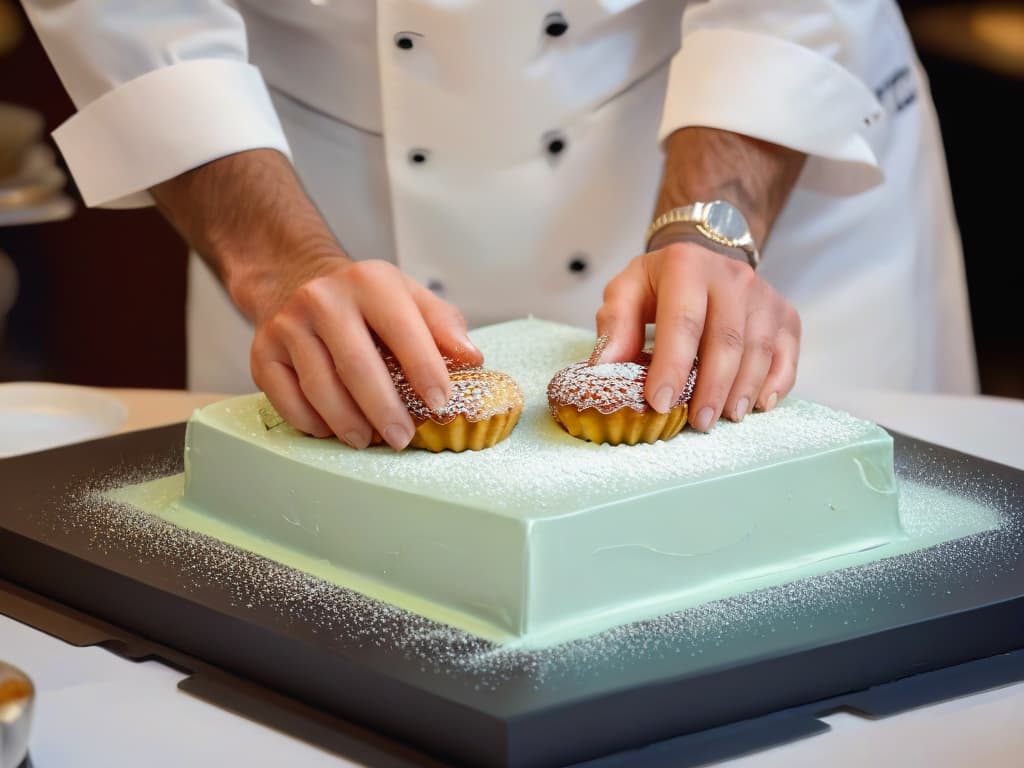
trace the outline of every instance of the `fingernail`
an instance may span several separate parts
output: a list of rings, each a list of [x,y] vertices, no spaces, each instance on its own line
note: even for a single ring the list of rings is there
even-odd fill
[[[695,429],[702,432],[706,432],[710,429],[713,417],[714,417],[714,410],[709,406],[704,406],[698,413],[695,419],[694,424]]]
[[[764,410],[769,411],[773,409],[776,405],[778,400],[778,392],[772,392],[767,399],[765,403]]]
[[[665,413],[669,411],[671,407],[671,403],[674,392],[672,387],[665,385],[657,391],[651,403],[652,407],[660,413]]]
[[[429,388],[426,393],[426,405],[433,411],[440,411],[447,405],[447,398],[440,387],[435,386]]]
[[[407,446],[412,437],[411,433],[403,426],[397,424],[393,424],[384,428],[382,435],[385,441],[395,450],[401,450]]]
[[[366,448],[369,443],[369,439],[357,431],[352,431],[345,433],[344,440],[353,448],[360,450]]]
[[[463,334],[461,338],[460,344],[465,351],[472,353],[478,353],[479,350],[474,343],[470,340],[468,336]]]
[[[735,411],[735,420],[738,422],[742,421],[749,409],[749,399],[744,397],[740,399],[737,403]]]

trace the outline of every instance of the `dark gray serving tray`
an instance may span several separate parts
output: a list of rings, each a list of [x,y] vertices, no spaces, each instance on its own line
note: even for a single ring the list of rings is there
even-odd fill
[[[176,425],[0,460],[0,578],[9,582],[6,603],[0,588],[0,610],[33,623],[11,605],[39,605],[102,622],[110,634],[188,670],[214,669],[300,703],[303,711],[342,719],[379,734],[405,756],[395,766],[443,761],[460,765],[509,766],[619,765],[625,760],[647,764],[695,764],[711,735],[733,726],[735,747],[785,740],[816,728],[771,714],[842,706],[843,697],[865,709],[885,710],[879,690],[906,697],[907,680],[958,680],[989,677],[995,668],[1019,673],[1024,642],[1024,473],[894,433],[899,478],[937,486],[966,501],[977,498],[998,509],[1004,521],[997,529],[896,558],[710,604],[537,653],[502,653],[484,643],[245,553],[230,554],[226,546],[98,503],[91,490],[129,476],[135,480],[180,471],[184,426]]]

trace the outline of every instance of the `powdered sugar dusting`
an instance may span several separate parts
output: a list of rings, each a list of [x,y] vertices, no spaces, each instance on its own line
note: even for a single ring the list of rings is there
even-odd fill
[[[698,669],[719,662],[728,655],[803,643],[810,634],[824,631],[829,640],[873,630],[910,615],[919,600],[955,600],[960,591],[1018,565],[1022,556],[1021,533],[1005,511],[1020,503],[994,480],[934,461],[901,487],[901,522],[920,549],[866,565],[800,580],[799,570],[785,577],[790,583],[758,589],[737,582],[734,595],[539,651],[500,647],[213,539],[103,498],[102,491],[146,479],[146,471],[129,470],[71,494],[54,532],[83,531],[91,549],[124,553],[142,563],[171,564],[176,587],[188,592],[226,591],[237,610],[275,616],[282,626],[317,635],[323,643],[380,647],[431,674],[460,677],[477,689],[497,689],[510,680],[542,687],[565,677],[595,676],[672,656]],[[629,447],[596,446],[570,438],[549,419],[545,393],[549,372],[567,357],[580,360],[593,340],[587,333],[535,322],[499,332],[481,332],[475,339],[489,354],[489,364],[511,372],[527,392],[526,427],[497,447],[475,454],[402,453],[381,449],[357,452],[334,443],[265,430],[256,411],[231,413],[254,434],[277,443],[279,449],[327,467],[355,468],[392,485],[408,485],[437,494],[463,494],[507,509],[551,510],[568,499],[574,506],[622,489],[650,488],[665,480],[745,468],[769,459],[816,451],[878,433],[874,425],[808,402],[787,400],[774,411],[749,417],[742,423],[721,422],[710,434],[686,433],[667,443]],[[157,465],[147,476],[159,476],[178,469]]]

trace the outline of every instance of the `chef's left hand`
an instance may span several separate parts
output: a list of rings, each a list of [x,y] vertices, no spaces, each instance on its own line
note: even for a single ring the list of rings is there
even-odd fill
[[[660,413],[669,410],[680,394],[698,353],[700,358],[696,386],[689,408],[689,421],[696,430],[708,431],[721,415],[738,422],[754,407],[769,411],[795,384],[801,328],[798,312],[748,265],[690,242],[675,243],[635,258],[605,289],[604,303],[597,313],[597,334],[609,337],[599,362],[631,361],[643,348],[646,323],[656,323],[656,341],[644,393],[649,404]]]

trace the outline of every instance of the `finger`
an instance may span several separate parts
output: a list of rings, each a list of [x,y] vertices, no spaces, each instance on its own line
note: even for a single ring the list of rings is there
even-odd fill
[[[289,350],[302,392],[334,434],[353,448],[360,449],[367,447],[372,439],[373,429],[360,410],[354,399],[339,379],[330,355],[322,340],[310,334],[295,338],[289,346]]]
[[[761,411],[769,411],[792,390],[795,383],[799,350],[799,331],[794,332],[792,328],[783,328],[776,339],[771,366],[759,394],[756,405]]]
[[[456,307],[440,298],[419,284],[413,284],[410,288],[410,293],[420,312],[437,347],[442,354],[459,363],[471,366],[482,366],[484,359],[482,353],[469,338],[465,319]]]
[[[769,307],[762,307],[748,314],[745,333],[745,345],[739,369],[723,410],[724,415],[734,421],[739,422],[748,414],[759,396],[772,362],[774,345],[779,325],[774,314]]]
[[[653,355],[645,389],[645,397],[654,409],[665,413],[674,406],[692,369],[704,330],[708,303],[708,283],[693,260],[665,259],[657,276],[656,334]],[[704,377],[703,362],[698,382]]]
[[[317,326],[316,331],[330,354],[336,374],[355,401],[363,415],[392,448],[400,450],[407,446],[414,433],[415,425],[405,405],[397,392],[392,379],[364,320],[355,307],[350,305],[345,309],[339,310],[334,322],[326,326]]]
[[[450,396],[450,382],[447,367],[419,308],[406,288],[404,277],[393,268],[389,271],[379,270],[368,276],[356,294],[359,307],[366,322],[396,357],[414,391],[433,412],[444,408]]]
[[[650,312],[655,302],[646,272],[639,259],[635,259],[627,269],[608,284],[604,296],[604,302],[596,314],[596,326],[600,349],[595,349],[596,353],[591,362],[595,364],[607,362],[622,362],[634,360],[643,348],[645,340],[645,326],[647,321],[654,319]]]
[[[709,294],[707,315],[700,350],[700,371],[690,406],[690,423],[697,430],[707,432],[720,417],[739,370],[745,346],[745,333],[747,306],[745,289],[737,284],[734,278],[727,282],[714,286]]]
[[[281,360],[264,357],[254,344],[254,350],[251,360],[251,374],[257,386],[267,397],[283,419],[297,430],[321,438],[331,436],[332,430],[318,414],[316,410],[308,401],[300,388],[297,375],[289,365]]]

